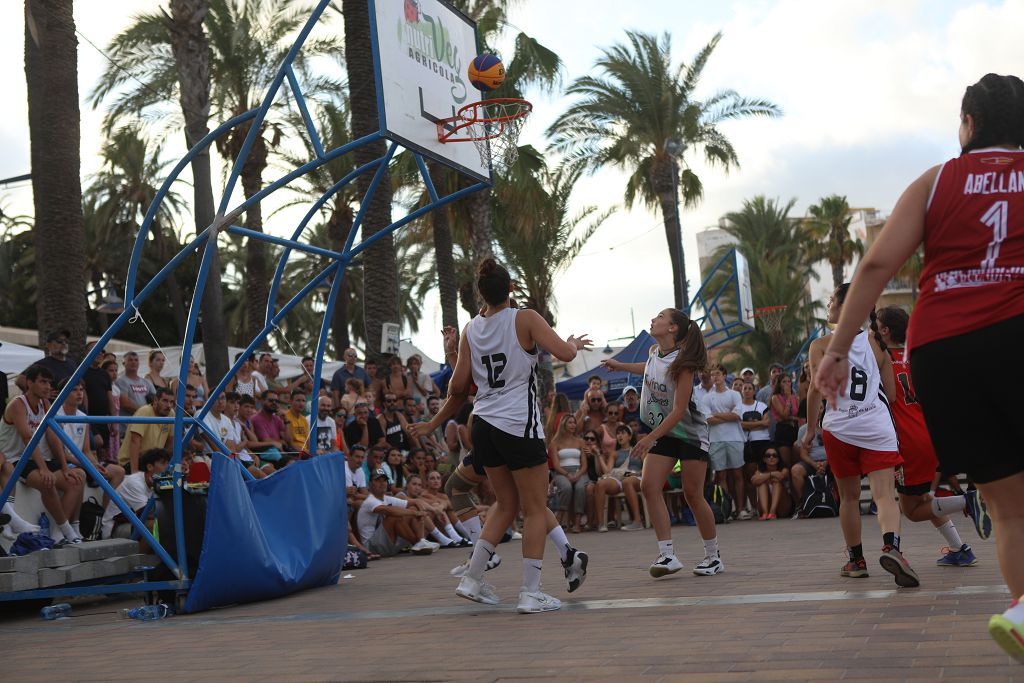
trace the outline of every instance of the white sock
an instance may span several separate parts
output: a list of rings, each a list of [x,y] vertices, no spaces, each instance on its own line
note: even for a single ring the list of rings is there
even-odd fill
[[[555,546],[559,554],[561,561],[564,562],[568,556],[568,552],[571,547],[564,530],[560,525],[556,524],[554,528],[548,533],[548,537]]]
[[[475,544],[468,568],[465,575],[479,581],[482,577],[488,561],[492,558],[495,553],[495,546],[483,539],[479,539]]]
[[[65,539],[69,541],[73,541],[81,538],[80,534],[76,533],[73,527],[67,521],[58,527],[63,534]]]
[[[936,517],[947,515],[951,513],[962,512],[965,508],[966,504],[964,495],[934,497],[931,501],[931,505],[933,513]]]
[[[539,592],[541,579],[542,567],[542,560],[537,559],[523,558],[523,586],[527,592],[535,593]]]
[[[430,536],[436,541],[442,545],[448,545],[454,541],[448,537],[438,529],[436,528],[430,532]]]
[[[1003,616],[1018,625],[1024,624],[1024,595],[1021,599],[1017,600],[1004,612]]]
[[[659,552],[662,556],[669,557],[674,556],[673,541],[671,539],[663,541],[659,540],[658,542]]]
[[[944,524],[936,528],[946,541],[949,548],[955,551],[960,550],[963,545],[962,540],[951,519]]]
[[[463,532],[470,541],[475,544],[479,537],[482,527],[479,516],[475,516],[456,525],[456,528]]]
[[[706,556],[710,558],[715,558],[719,557],[719,550],[717,536],[715,538],[703,541]]]
[[[77,521],[70,522],[70,524],[75,533],[80,536],[81,535],[80,530],[80,522],[76,520]]]
[[[11,530],[17,534],[28,532],[40,532],[40,527],[25,520],[15,511],[12,503],[8,502],[4,504],[2,509],[3,513],[9,515],[11,519],[9,526]]]
[[[445,534],[451,539],[457,543],[461,539],[461,535],[450,523],[445,526]]]

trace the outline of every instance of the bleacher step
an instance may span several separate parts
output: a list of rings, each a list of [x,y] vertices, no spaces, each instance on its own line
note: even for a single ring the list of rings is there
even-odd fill
[[[156,555],[139,553],[139,543],[126,539],[108,539],[30,553],[29,555],[0,558],[0,592],[6,593],[52,587],[128,574],[143,566],[158,566],[161,562]]]

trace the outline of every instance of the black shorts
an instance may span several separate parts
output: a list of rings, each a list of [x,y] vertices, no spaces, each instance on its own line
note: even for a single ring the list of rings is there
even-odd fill
[[[778,422],[775,427],[774,442],[780,447],[791,447],[796,441],[798,433],[798,427],[791,423],[783,422]]]
[[[1021,352],[1021,340],[1024,336],[1024,316],[1018,316],[982,329],[929,343],[913,350],[910,359],[912,382],[934,444],[942,472],[950,474],[966,473],[973,481],[984,484],[1002,479],[1024,471],[1024,452],[1019,448],[1024,439],[1024,423],[1016,413],[1019,398],[1017,385],[1000,372],[978,372],[978,363],[982,358],[996,368],[1013,367]],[[979,423],[964,399],[965,391],[974,396],[985,396],[984,421]]]
[[[649,454],[654,454],[671,458],[675,460],[698,460],[709,461],[709,456],[708,452],[703,450],[698,446],[684,441],[678,438],[669,436],[663,436],[654,443],[649,450]]]
[[[764,453],[769,447],[773,446],[773,442],[769,440],[760,440],[756,441],[749,441],[744,444],[744,464],[757,464],[761,462]]]
[[[463,458],[462,463],[463,465],[472,469],[474,473],[482,477],[487,475],[483,467],[474,457],[472,451]]]
[[[26,482],[30,473],[39,469],[34,459],[30,458],[21,474],[21,479],[26,480]],[[51,460],[49,461],[45,461],[47,468],[50,472],[56,472],[61,470],[60,464],[55,461]]]
[[[908,485],[901,483],[901,478],[899,475],[896,482],[896,489],[899,494],[910,496],[920,496],[931,491],[931,482],[927,482],[916,484]]]
[[[484,467],[497,467],[506,466],[511,470],[523,469],[546,464],[547,454],[544,440],[537,438],[529,438],[512,435],[487,423],[477,415],[474,419],[471,433],[474,463],[478,463]]]

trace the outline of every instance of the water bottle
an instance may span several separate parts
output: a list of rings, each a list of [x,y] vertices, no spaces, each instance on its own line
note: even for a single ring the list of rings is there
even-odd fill
[[[40,610],[40,616],[45,620],[53,620],[70,617],[71,611],[71,606],[66,603],[60,603],[44,607]]]
[[[46,513],[42,513],[39,518],[38,525],[40,528],[40,533],[45,536],[50,536],[50,525],[49,518]]]
[[[147,605],[130,609],[125,609],[121,611],[121,617],[143,621],[153,621],[165,618],[170,612],[169,608],[166,604],[160,603],[161,604]]]

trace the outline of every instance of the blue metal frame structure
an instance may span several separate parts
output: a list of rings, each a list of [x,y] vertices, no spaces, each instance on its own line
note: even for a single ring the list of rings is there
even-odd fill
[[[691,301],[686,311],[689,316],[696,307],[702,314],[694,319],[700,327],[706,339],[712,339],[707,346],[713,348],[729,342],[753,331],[753,329],[740,321],[739,312],[740,300],[740,285],[736,265],[736,250],[732,247],[720,258],[704,280]],[[705,296],[705,291],[731,262],[733,271],[717,288],[711,296]],[[728,318],[722,308],[722,301],[736,301],[737,315],[729,314]]]
[[[489,186],[490,182],[479,182],[439,198],[420,153],[412,150],[431,202],[356,243],[366,210],[400,144],[391,140],[384,156],[352,171],[315,201],[288,240],[235,226],[234,221],[247,209],[290,182],[340,156],[387,136],[382,115],[379,129],[340,148],[324,150],[292,65],[309,35],[331,0],[319,0],[283,61],[260,106],[231,119],[203,138],[176,164],[154,198],[137,235],[128,269],[124,299],[126,307],[82,360],[32,436],[0,496],[0,505],[8,500],[31,454],[49,428],[110,498],[133,527],[134,535],[145,539],[174,576],[174,580],[139,583],[102,583],[0,594],[0,601],[73,595],[162,590],[188,591],[191,582],[186,561],[182,498],[184,483],[182,464],[183,445],[199,430],[213,439],[225,455],[229,450],[202,422],[214,401],[210,400],[192,417],[177,408],[172,416],[150,418],[70,416],[62,414],[63,402],[102,348],[128,323],[142,304],[180,263],[205,246],[182,340],[182,359],[191,357],[203,293],[219,235],[222,231],[284,247],[270,290],[264,327],[209,395],[211,400],[223,392],[243,360],[262,345],[281,320],[301,301],[329,277],[331,285],[315,355],[312,415],[316,415],[324,352],[330,329],[330,323],[344,273],[353,259],[378,240],[435,209]],[[61,428],[62,423],[101,423],[173,424],[173,453],[169,468],[173,478],[173,530],[161,530],[176,535],[177,557],[171,557],[130,507],[121,498]],[[250,129],[228,177],[215,219],[163,267],[143,288],[136,292],[139,263],[152,223],[172,184],[195,157],[232,128],[251,122]],[[302,118],[316,157],[265,186],[259,193],[230,209],[231,198],[252,145],[286,80]],[[341,252],[324,249],[302,242],[303,233],[322,206],[352,181],[371,170],[374,174]],[[293,250],[325,257],[332,262],[280,308],[275,305],[287,262]],[[175,406],[183,406],[188,364],[181,363]],[[374,34],[374,58],[379,110],[382,114],[379,57]],[[310,450],[316,455],[316,441],[311,439]]]

